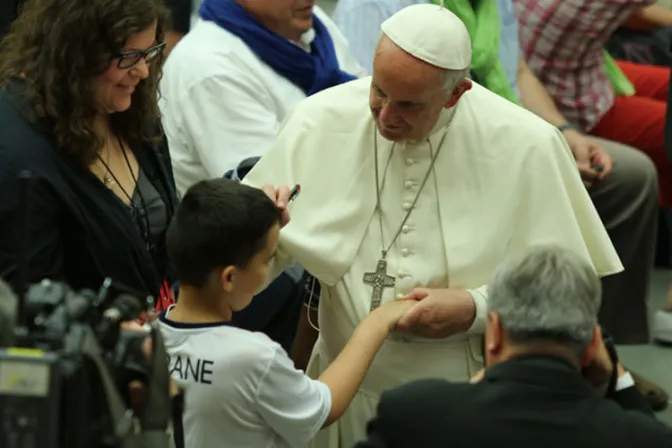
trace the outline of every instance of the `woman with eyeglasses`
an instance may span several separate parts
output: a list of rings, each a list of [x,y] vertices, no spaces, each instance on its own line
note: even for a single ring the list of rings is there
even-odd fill
[[[28,282],[49,278],[65,282],[75,289],[97,289],[106,277],[141,293],[157,297],[163,306],[170,301],[170,277],[165,254],[164,234],[177,202],[167,146],[161,129],[157,101],[157,88],[163,60],[164,31],[168,14],[161,0],[26,0],[19,16],[0,45],[0,276],[16,287],[20,282],[19,258],[26,256],[28,260]],[[27,213],[27,223],[22,222],[19,174],[22,170],[30,173]],[[25,245],[20,244],[22,234],[27,237]]]

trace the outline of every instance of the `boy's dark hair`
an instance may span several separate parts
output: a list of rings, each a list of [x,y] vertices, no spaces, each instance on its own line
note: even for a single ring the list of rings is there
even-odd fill
[[[191,187],[184,196],[171,223],[167,232],[167,250],[169,259],[180,283],[196,287],[202,287],[214,269],[230,266],[246,267],[257,253],[265,247],[269,230],[281,220],[281,211],[266,195],[262,190],[244,185],[225,179],[204,180]]]

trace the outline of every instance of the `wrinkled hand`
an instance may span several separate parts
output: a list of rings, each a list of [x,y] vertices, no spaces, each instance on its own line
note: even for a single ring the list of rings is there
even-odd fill
[[[601,341],[588,366],[583,369],[584,378],[595,388],[600,388],[606,385],[609,381],[613,372],[614,366],[604,343]]]
[[[290,216],[287,210],[290,189],[286,186],[281,186],[276,189],[273,185],[267,184],[261,188],[264,192],[282,211],[281,228],[288,224],[290,221]]]
[[[567,129],[563,134],[575,158],[580,174],[585,186],[588,188],[592,187],[594,183],[605,179],[611,172],[613,167],[611,158],[600,144],[595,140],[573,129]],[[602,170],[595,170],[599,166]]]
[[[475,304],[472,297],[467,291],[454,289],[434,289],[416,288],[405,298],[415,300],[421,300],[402,317],[397,324],[397,330],[410,332],[419,336],[429,338],[444,338],[468,331],[474,320],[476,312]]]

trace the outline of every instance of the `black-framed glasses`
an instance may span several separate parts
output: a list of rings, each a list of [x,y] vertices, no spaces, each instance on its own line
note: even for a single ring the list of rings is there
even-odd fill
[[[148,63],[157,58],[162,52],[166,44],[164,41],[143,51],[135,51],[123,52],[117,55],[118,61],[117,65],[119,69],[129,69],[136,65],[143,57],[147,63]]]

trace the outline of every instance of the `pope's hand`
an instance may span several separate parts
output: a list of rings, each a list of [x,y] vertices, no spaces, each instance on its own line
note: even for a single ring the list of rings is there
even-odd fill
[[[282,210],[281,228],[288,224],[290,220],[289,214],[287,210],[290,189],[286,186],[282,186],[276,189],[273,185],[267,184],[262,187],[262,191]]]
[[[468,331],[472,325],[476,314],[476,308],[472,297],[467,291],[452,289],[435,289],[415,288],[406,298],[421,301],[408,311],[397,323],[397,330],[406,331],[427,338],[444,338]]]

